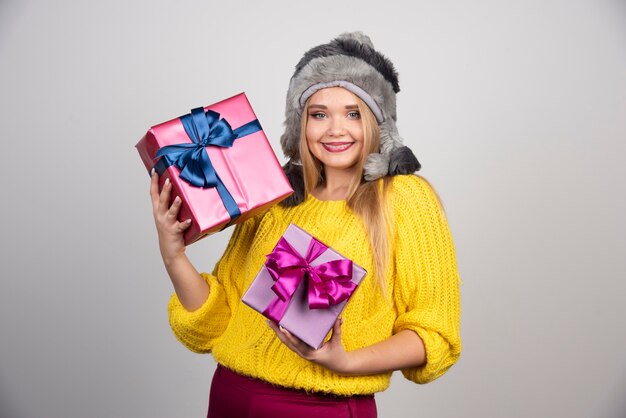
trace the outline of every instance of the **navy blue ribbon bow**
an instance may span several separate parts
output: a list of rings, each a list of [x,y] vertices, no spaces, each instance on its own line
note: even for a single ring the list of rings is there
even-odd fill
[[[225,119],[220,119],[219,113],[209,110],[205,112],[203,107],[191,109],[191,113],[180,117],[183,126],[192,143],[182,143],[165,146],[158,151],[154,159],[161,157],[155,166],[155,170],[161,176],[169,166],[173,165],[180,169],[180,178],[197,187],[208,188],[216,188],[232,220],[236,219],[241,213],[232,196],[223,183],[213,166],[206,149],[209,146],[217,146],[225,148],[231,147],[235,140],[261,130],[260,123],[256,119],[234,130]]]

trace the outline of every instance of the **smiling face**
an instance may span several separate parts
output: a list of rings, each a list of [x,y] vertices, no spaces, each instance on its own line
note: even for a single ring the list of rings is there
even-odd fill
[[[352,93],[341,87],[322,88],[310,97],[307,108],[306,139],[309,150],[323,165],[326,173],[333,170],[352,170],[361,159],[364,147],[364,129],[356,98]]]

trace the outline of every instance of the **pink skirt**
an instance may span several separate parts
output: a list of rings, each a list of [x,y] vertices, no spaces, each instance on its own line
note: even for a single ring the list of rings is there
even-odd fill
[[[326,417],[341,418],[377,418],[377,413],[374,395],[344,397],[317,393],[313,394],[298,390],[279,387],[260,380],[240,375],[222,366],[218,365],[212,381],[209,399],[209,406],[207,418],[322,418]]]

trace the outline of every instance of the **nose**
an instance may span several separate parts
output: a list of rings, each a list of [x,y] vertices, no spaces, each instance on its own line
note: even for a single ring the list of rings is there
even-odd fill
[[[341,136],[345,135],[345,127],[341,118],[332,118],[327,132],[329,136]]]

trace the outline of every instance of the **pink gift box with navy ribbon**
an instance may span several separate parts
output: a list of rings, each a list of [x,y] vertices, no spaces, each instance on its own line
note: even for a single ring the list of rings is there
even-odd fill
[[[266,262],[241,299],[244,303],[282,326],[316,350],[321,346],[340,313],[366,274],[364,269],[327,246],[294,224],[290,224],[271,253],[267,255]]]
[[[154,168],[159,175],[160,188],[168,177],[172,185],[171,200],[180,195],[182,201],[179,220],[192,219],[192,225],[185,231],[184,239],[186,246],[211,233],[221,230],[230,225],[242,222],[262,212],[291,194],[293,191],[244,93],[232,97],[206,107],[193,109],[190,113],[152,127],[136,145],[141,158],[149,172]]]

